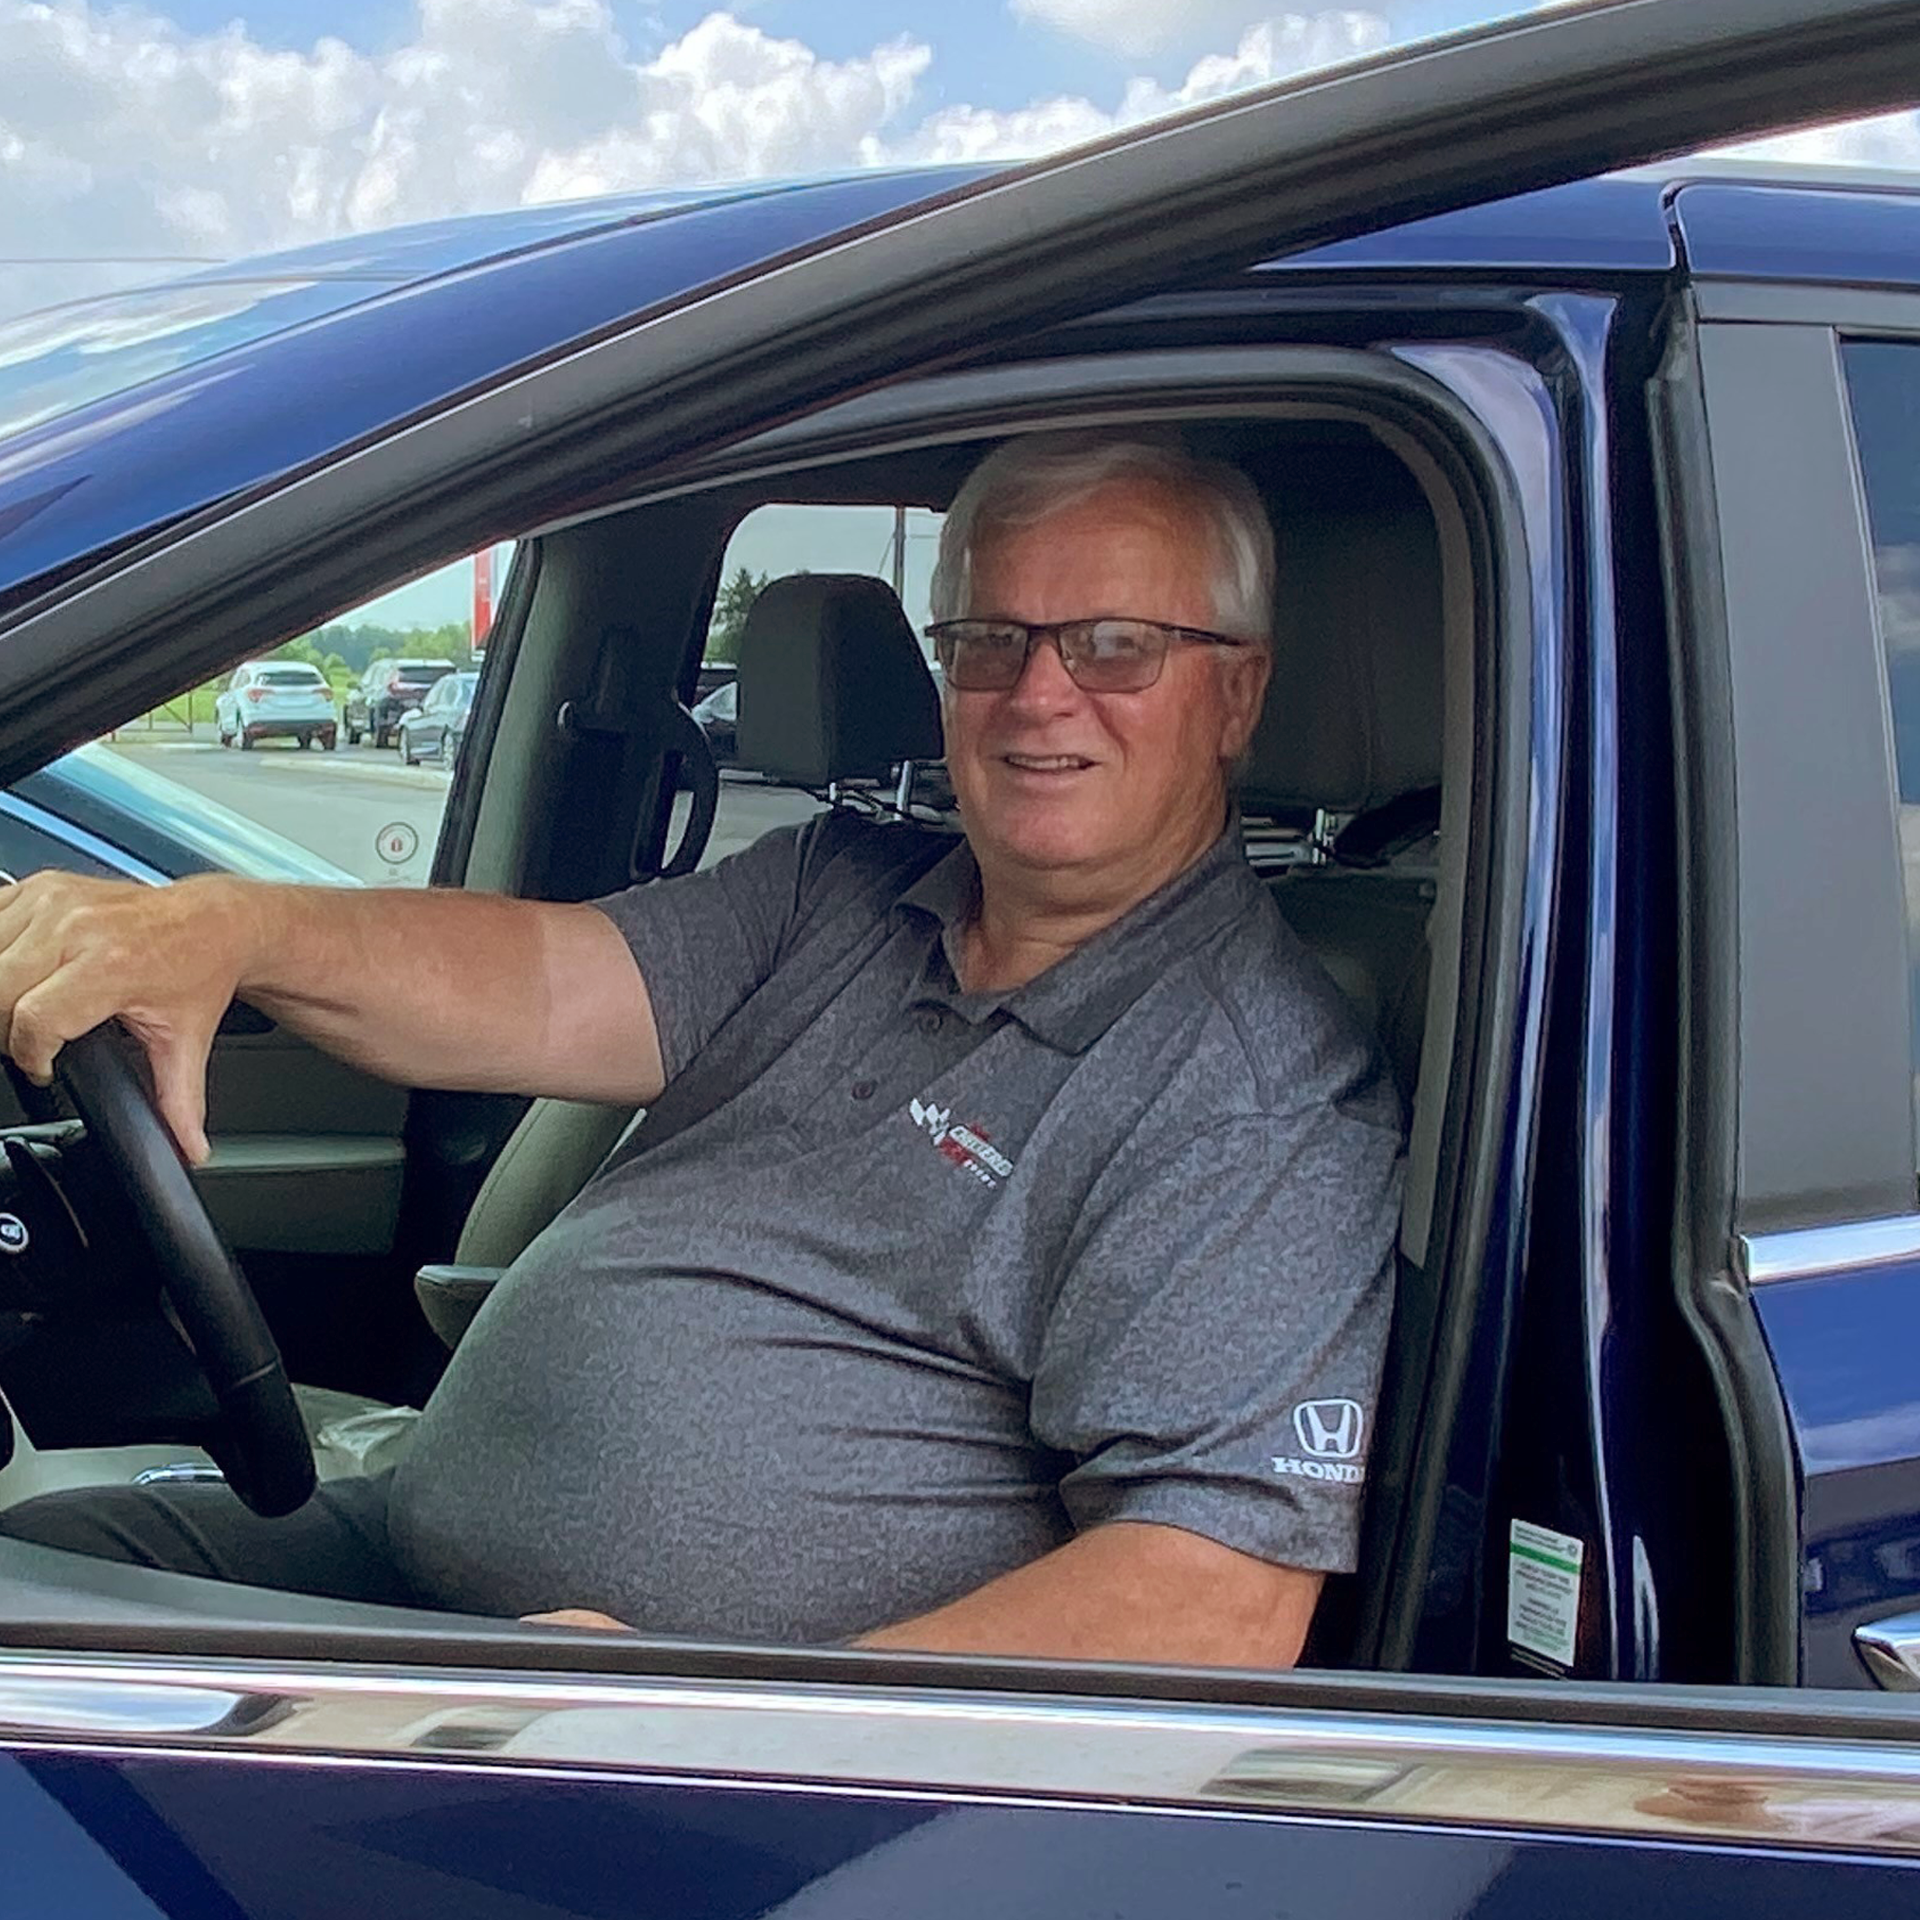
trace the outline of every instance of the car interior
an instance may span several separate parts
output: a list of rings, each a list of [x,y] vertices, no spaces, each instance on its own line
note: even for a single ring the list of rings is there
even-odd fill
[[[1307,1663],[1395,1665],[1394,1594],[1424,1572],[1444,1531],[1434,1459],[1460,1409],[1454,1326],[1470,1306],[1478,1217],[1468,1114],[1486,1068],[1474,1052],[1501,922],[1497,819],[1512,797],[1502,757],[1512,684],[1489,666],[1500,613],[1499,489],[1461,420],[1352,356],[1277,348],[1140,356],[1147,369],[1063,358],[896,385],[788,424],[643,485],[596,475],[572,517],[521,530],[456,773],[434,880],[551,898],[586,899],[692,865],[739,796],[771,783],[825,804],[957,825],[937,773],[937,696],[925,653],[890,587],[871,577],[809,572],[766,589],[740,642],[737,773],[720,782],[687,717],[730,533],[767,503],[945,507],[970,466],[1005,435],[1066,424],[1167,423],[1246,470],[1270,507],[1279,558],[1273,684],[1237,789],[1248,851],[1288,920],[1376,1034],[1406,1106],[1411,1139],[1398,1298],[1358,1574],[1328,1583]],[[215,1155],[193,1184],[238,1259],[280,1350],[321,1475],[382,1471],[493,1278],[583,1184],[637,1116],[610,1109],[376,1084],[237,1005],[215,1049],[210,1116]],[[13,1262],[0,1379],[15,1425],[0,1506],[58,1487],[219,1471],[219,1418],[156,1286],[142,1231],[61,1110],[40,1106],[6,1137],[13,1207],[49,1249],[32,1279]],[[388,1611],[108,1567],[0,1542],[0,1632],[72,1615],[350,1623]],[[38,1224],[58,1207],[74,1227],[64,1265]]]

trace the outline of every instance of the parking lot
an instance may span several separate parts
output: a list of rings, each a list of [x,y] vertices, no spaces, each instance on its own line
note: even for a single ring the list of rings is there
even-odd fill
[[[105,744],[161,775],[266,827],[371,885],[426,885],[450,786],[451,774],[436,767],[404,767],[395,749],[340,745],[332,754],[316,747],[302,751],[294,741],[263,741],[250,752],[220,748],[210,730],[193,733],[131,730]],[[817,805],[808,796],[725,774],[719,817],[707,851],[708,862],[749,843],[772,827],[806,817]]]

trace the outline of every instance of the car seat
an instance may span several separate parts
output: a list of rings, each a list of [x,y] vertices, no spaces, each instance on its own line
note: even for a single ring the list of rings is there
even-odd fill
[[[897,597],[885,582],[863,575],[805,574],[774,579],[758,596],[742,631],[738,675],[737,755],[741,766],[790,785],[831,794],[850,782],[891,781],[901,764],[937,761],[943,751],[938,697],[929,667]],[[532,1105],[497,1157],[470,1210],[453,1257],[456,1268],[476,1277],[506,1267],[581,1188],[638,1117],[632,1110],[541,1098]],[[416,1413],[338,1391],[303,1386],[295,1388],[323,1476],[380,1471],[397,1459]],[[472,1279],[456,1299],[437,1299],[430,1317],[451,1345],[484,1297],[485,1281]]]

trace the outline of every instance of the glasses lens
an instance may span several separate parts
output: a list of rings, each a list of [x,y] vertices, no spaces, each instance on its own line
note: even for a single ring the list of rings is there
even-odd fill
[[[1127,692],[1144,690],[1158,678],[1170,640],[1167,630],[1147,622],[1111,619],[1077,624],[1061,631],[1062,656],[1077,684],[1093,692]]]
[[[951,622],[943,624],[934,634],[936,650],[949,685],[960,691],[995,691],[1009,689],[1018,681],[1026,656],[1026,632],[1018,626],[988,622]]]

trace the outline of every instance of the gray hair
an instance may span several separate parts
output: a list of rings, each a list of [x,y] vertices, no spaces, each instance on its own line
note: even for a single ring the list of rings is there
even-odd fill
[[[1271,644],[1275,582],[1274,536],[1264,505],[1245,473],[1223,461],[1195,454],[1174,431],[1131,429],[1061,431],[1020,436],[1004,443],[976,465],[955,496],[943,523],[929,601],[935,621],[961,617],[967,609],[973,560],[982,538],[996,528],[1026,527],[1115,483],[1139,482],[1159,488],[1193,508],[1207,530],[1213,550],[1210,586],[1215,620],[1238,636]]]

